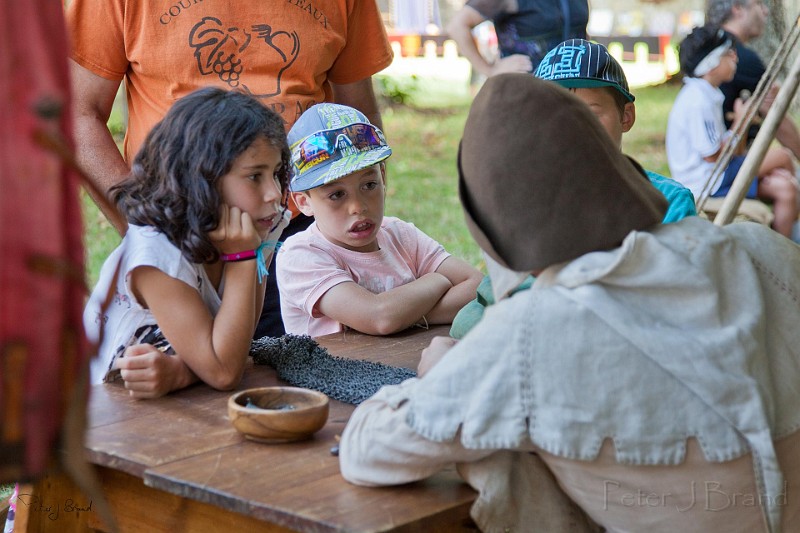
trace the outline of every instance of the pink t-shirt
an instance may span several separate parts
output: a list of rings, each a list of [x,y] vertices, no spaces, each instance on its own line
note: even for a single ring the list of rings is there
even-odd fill
[[[343,282],[354,282],[374,293],[378,294],[413,281],[428,273],[435,272],[449,255],[440,244],[418,229],[412,224],[393,217],[384,217],[378,237],[379,250],[375,252],[355,252],[330,243],[322,234],[314,223],[306,230],[287,239],[277,255],[276,262],[277,279],[281,300],[281,311],[286,333],[307,334],[314,337],[336,332],[342,329],[340,323],[321,314],[316,306],[320,298],[331,288]]]

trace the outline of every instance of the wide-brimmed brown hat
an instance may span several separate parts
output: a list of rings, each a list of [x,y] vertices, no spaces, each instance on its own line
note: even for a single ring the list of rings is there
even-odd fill
[[[586,253],[616,247],[630,231],[648,228],[660,222],[667,208],[666,200],[619,150],[585,103],[557,84],[537,79],[529,74],[509,73],[489,78],[476,97],[471,107],[459,149],[459,192],[468,228],[480,247],[500,263],[516,271],[539,271],[551,265],[576,258]]]

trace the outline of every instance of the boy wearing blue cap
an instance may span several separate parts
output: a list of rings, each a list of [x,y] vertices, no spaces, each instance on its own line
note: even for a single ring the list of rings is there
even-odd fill
[[[381,335],[393,333],[414,325],[450,323],[459,309],[473,297],[481,276],[480,272],[465,262],[449,255],[442,246],[411,224],[393,217],[384,217],[385,183],[385,161],[392,153],[381,131],[356,109],[336,104],[317,104],[304,113],[288,133],[294,175],[289,186],[294,200],[302,213],[315,218],[315,222],[306,230],[286,240],[276,259],[277,280],[281,295],[281,311],[287,333],[317,336],[337,332],[347,327],[370,334]]]
[[[631,94],[623,69],[603,45],[582,39],[570,39],[559,44],[546,55],[535,72],[536,77],[554,82],[568,89],[587,104],[616,144],[621,149],[623,134],[631,130],[635,122],[635,97]],[[646,171],[639,169],[666,198],[670,205],[662,223],[674,222],[688,216],[696,215],[695,199],[689,190],[676,181],[651,171]]]
[[[538,78],[554,82],[569,90],[589,107],[617,147],[621,149],[623,135],[633,127],[636,116],[634,98],[630,91],[623,69],[603,45],[582,39],[569,39],[559,44],[545,55],[534,74]],[[645,170],[634,160],[629,158],[642,176],[664,195],[669,205],[661,223],[674,222],[696,214],[695,200],[690,190],[674,180],[651,171]],[[488,276],[483,279],[478,289],[476,298],[464,307],[454,320],[450,335],[456,338],[462,338],[482,317],[485,307],[492,304],[506,292],[504,288],[494,287]],[[515,292],[529,288],[535,279],[529,275],[520,285],[507,287]],[[486,264],[492,266],[489,259]],[[515,280],[509,280],[512,286]]]

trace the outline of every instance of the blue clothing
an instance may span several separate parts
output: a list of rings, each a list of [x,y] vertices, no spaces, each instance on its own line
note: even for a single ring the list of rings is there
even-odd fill
[[[547,52],[563,41],[572,38],[586,39],[586,27],[589,16],[588,0],[517,0],[512,2],[492,0],[469,0],[466,4],[477,11],[484,17],[494,23],[501,57],[517,54],[529,55],[534,71]]]
[[[728,166],[725,170],[722,183],[716,191],[710,196],[715,197],[725,197],[728,193],[745,159],[745,156],[734,156]],[[746,194],[746,198],[753,199],[757,199],[758,179],[753,179],[749,188]]]
[[[689,189],[672,179],[651,171],[641,169],[653,186],[663,194],[668,202],[668,209],[662,221],[665,224],[676,222],[686,217],[697,215],[694,196]],[[490,278],[485,275],[477,290],[477,297],[462,308],[454,318],[450,332],[450,336],[457,339],[461,338],[480,321],[486,307],[495,303]],[[534,276],[529,276],[512,294],[529,289],[535,280]],[[637,162],[631,161],[637,166]]]
[[[695,197],[691,191],[675,180],[645,169],[645,173],[651,184],[663,194],[667,200],[669,205],[666,213],[662,221],[665,224],[675,222],[689,216],[697,216]]]
[[[740,97],[742,91],[746,90],[753,94],[759,82],[766,70],[764,63],[755,51],[743,44],[737,41],[736,48],[738,60],[736,72],[733,79],[729,82],[721,84],[719,88],[724,95],[723,109],[724,117],[733,112],[733,106],[735,99]],[[758,132],[760,126],[752,123],[748,131],[748,145],[752,142]],[[731,128],[732,121],[724,118],[726,127]]]

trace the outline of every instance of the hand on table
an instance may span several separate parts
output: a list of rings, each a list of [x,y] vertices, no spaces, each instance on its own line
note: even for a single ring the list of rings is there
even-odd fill
[[[438,336],[433,338],[429,346],[422,351],[420,362],[417,369],[418,378],[424,376],[430,369],[434,367],[451,348],[457,344],[458,340],[450,337]]]
[[[183,387],[194,381],[193,375],[186,365],[177,356],[165,354],[150,344],[136,344],[128,347],[124,353],[124,357],[117,358],[114,366],[120,370],[120,374],[130,395],[135,398],[156,398]]]

